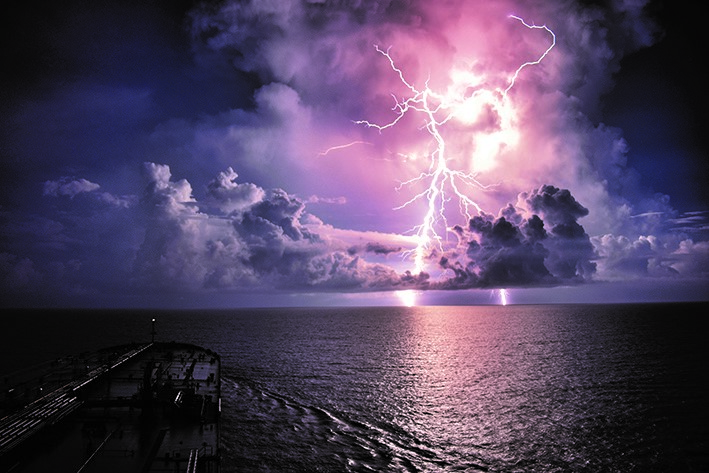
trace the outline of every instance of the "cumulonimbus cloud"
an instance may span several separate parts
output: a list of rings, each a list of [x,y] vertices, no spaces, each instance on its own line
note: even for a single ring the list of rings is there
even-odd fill
[[[454,276],[441,282],[440,287],[448,289],[471,287],[515,287],[546,286],[576,284],[590,281],[596,269],[594,261],[596,256],[588,235],[576,220],[589,212],[578,203],[568,191],[547,185],[533,191],[520,194],[519,200],[526,205],[530,213],[526,218],[512,204],[503,209],[497,219],[490,215],[474,216],[466,227],[456,226],[455,231],[465,244],[465,253],[453,260],[448,254],[440,259],[441,267],[452,272]]]
[[[252,184],[236,184],[236,173],[229,168],[208,185],[208,205],[203,210],[193,196],[191,187],[186,180],[172,181],[169,167],[146,162],[146,174],[149,180],[141,205],[146,224],[146,236],[137,253],[132,277],[136,287],[191,290],[215,288],[238,290],[246,288],[270,289],[349,290],[383,290],[413,283],[403,281],[396,271],[386,265],[371,263],[347,251],[347,243],[322,236],[305,221],[313,222],[306,215],[304,202],[280,189],[264,190]],[[376,251],[377,243],[368,244],[369,251]],[[209,207],[218,208],[219,212],[210,212]]]
[[[229,168],[208,185],[207,201],[222,212],[211,212],[193,197],[191,187],[185,179],[173,182],[168,166],[146,163],[146,171],[149,181],[141,206],[146,218],[146,236],[136,255],[133,277],[139,287],[185,288],[195,290],[208,288],[237,289],[247,287],[266,289],[365,291],[409,288],[422,289],[455,289],[485,287],[539,286],[585,282],[590,279],[595,269],[593,248],[587,235],[577,220],[588,212],[566,191],[549,185],[519,196],[533,213],[526,218],[510,204],[499,218],[485,215],[472,218],[466,227],[455,227],[459,238],[465,241],[464,252],[447,254],[440,259],[440,267],[447,271],[435,281],[428,275],[396,270],[389,265],[368,262],[363,255],[369,253],[381,256],[401,254],[402,250],[382,241],[369,240],[358,249],[328,235],[326,226],[309,224],[305,203],[281,189],[264,190],[252,184],[236,183],[236,172]]]
[[[551,286],[643,278],[707,278],[706,213],[677,214],[666,197],[644,189],[639,175],[627,164],[628,147],[621,130],[599,123],[599,98],[611,88],[623,55],[652,43],[656,31],[643,12],[644,2],[615,2],[605,10],[569,0],[553,2],[425,1],[293,2],[230,1],[198,7],[190,15],[195,64],[212,64],[214,59],[258,78],[250,106],[195,117],[167,119],[144,133],[132,159],[167,162],[185,178],[175,179],[169,164],[144,164],[145,188],[111,193],[119,185],[94,178],[62,177],[44,182],[43,199],[61,210],[48,216],[19,219],[3,227],[14,242],[2,248],[0,274],[28,294],[59,280],[70,281],[76,292],[181,293],[224,290],[355,291]],[[432,141],[419,120],[401,121],[402,129],[373,130],[354,124],[358,119],[388,123],[395,115],[392,97],[408,93],[396,72],[374,46],[391,47],[392,56],[410,83],[444,87],[450,71],[455,67],[486,76],[478,88],[504,87],[517,66],[549,46],[549,36],[542,31],[530,31],[508,17],[511,12],[556,31],[556,47],[540,66],[526,68],[509,95],[517,110],[518,137],[505,143],[477,177],[490,186],[472,191],[484,212],[449,222],[456,244],[430,253],[428,273],[412,274],[410,261],[399,256],[417,244],[408,230],[420,223],[421,208],[415,205],[393,211],[421,189],[396,186],[427,171]],[[462,171],[477,172],[470,155],[478,144],[452,137],[451,145],[462,145],[452,158],[469,166]],[[475,131],[500,129],[500,116],[490,109],[471,126]]]

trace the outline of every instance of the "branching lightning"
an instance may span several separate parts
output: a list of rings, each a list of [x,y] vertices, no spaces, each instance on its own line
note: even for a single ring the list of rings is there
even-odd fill
[[[523,69],[540,63],[550,52],[556,44],[556,36],[548,27],[529,24],[519,16],[509,15],[530,29],[542,29],[551,35],[551,44],[536,60],[523,63],[515,71],[504,89],[485,87],[488,82],[468,71],[452,71],[453,84],[445,94],[430,89],[428,79],[421,90],[416,87],[396,64],[390,53],[390,48],[384,50],[375,44],[376,51],[388,60],[391,68],[410,93],[408,97],[399,99],[393,93],[395,118],[387,124],[377,124],[363,119],[354,122],[382,132],[397,125],[407,114],[416,113],[423,115],[425,130],[431,135],[434,147],[430,155],[430,164],[427,170],[417,176],[400,184],[397,189],[423,183],[424,189],[397,208],[403,208],[421,200],[426,203],[426,212],[421,223],[412,229],[417,241],[417,247],[413,251],[416,272],[423,271],[428,256],[437,249],[442,251],[443,237],[436,228],[444,227],[446,232],[450,229],[446,216],[446,204],[452,197],[457,198],[460,214],[467,219],[471,218],[473,210],[479,214],[482,210],[479,204],[469,196],[470,191],[484,191],[490,187],[478,179],[479,172],[468,172],[450,167],[451,160],[442,131],[451,120],[456,119],[466,124],[474,124],[486,110],[493,110],[499,120],[498,130],[471,132],[475,141],[475,150],[472,169],[480,169],[493,162],[503,145],[513,142],[517,135],[514,124],[514,109],[508,96]]]
[[[543,59],[549,54],[556,44],[556,36],[554,32],[545,25],[538,26],[533,24],[529,24],[523,19],[515,15],[510,15],[510,17],[519,21],[526,27],[529,29],[542,29],[549,33],[552,39],[550,46],[547,49],[537,60],[523,63],[516,71],[513,76],[503,94],[506,98],[507,94],[514,85],[521,71],[526,67],[540,64]]]

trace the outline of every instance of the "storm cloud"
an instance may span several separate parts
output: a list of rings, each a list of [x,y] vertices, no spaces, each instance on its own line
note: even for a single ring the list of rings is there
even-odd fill
[[[408,289],[448,289],[532,286],[578,283],[589,280],[595,268],[592,262],[594,252],[588,236],[576,220],[588,212],[567,191],[548,186],[520,195],[520,202],[525,202],[534,213],[526,219],[511,203],[495,218],[487,214],[472,218],[467,226],[454,229],[461,241],[465,240],[465,251],[458,254],[453,252],[441,258],[438,265],[445,272],[434,280],[428,273],[414,274],[407,270],[397,270],[390,264],[368,262],[363,255],[370,254],[400,260],[403,248],[391,246],[384,234],[378,242],[375,235],[367,235],[370,240],[354,246],[349,241],[333,236],[331,229],[309,213],[304,202],[280,189],[263,189],[251,183],[240,183],[236,172],[230,168],[218,174],[206,187],[203,204],[195,198],[191,184],[185,179],[174,179],[167,164],[144,163],[145,189],[137,204],[129,209],[113,210],[133,213],[132,219],[143,228],[143,237],[136,248],[126,277],[132,290],[138,293],[156,291],[171,293],[217,290],[243,291],[248,290],[382,291]],[[3,267],[6,274],[15,274],[18,286],[42,279],[29,260],[5,255]],[[49,192],[46,197],[59,198],[59,193]],[[99,185],[91,185],[89,191],[95,191]]]
[[[347,242],[320,237],[318,231],[328,231],[306,213],[304,202],[280,189],[265,190],[252,184],[235,182],[237,175],[231,168],[221,174],[208,185],[207,202],[222,212],[209,212],[209,205],[203,210],[193,196],[190,184],[185,180],[172,181],[169,166],[145,163],[146,175],[149,181],[141,201],[141,210],[146,226],[145,238],[137,252],[132,275],[133,284],[144,290],[182,290],[221,289],[242,290],[255,288],[261,290],[281,289],[338,290],[385,290],[407,285],[394,270],[386,265],[370,263],[347,251]],[[366,246],[379,245],[371,242]]]
[[[440,266],[453,273],[453,277],[440,283],[440,287],[450,289],[478,287],[495,288],[566,285],[577,284],[590,281],[596,269],[594,261],[596,255],[589,237],[577,220],[589,212],[572,197],[568,190],[562,190],[546,184],[540,188],[528,193],[521,193],[519,199],[534,213],[526,219],[512,204],[501,210],[498,218],[486,214],[472,218],[467,227],[455,226],[455,232],[465,245],[465,253],[454,259],[449,255],[441,257]]]
[[[566,0],[544,2],[490,1],[413,2],[383,1],[342,2],[293,0],[280,2],[231,1],[202,3],[184,10],[158,3],[140,9],[117,4],[48,10],[45,31],[23,30],[16,57],[31,60],[6,81],[2,106],[3,185],[0,189],[0,279],[9,305],[85,300],[135,304],[164,295],[255,293],[349,293],[378,291],[573,286],[602,281],[691,282],[705,288],[709,255],[706,208],[677,207],[671,195],[655,191],[635,165],[650,167],[620,127],[604,123],[606,101],[628,56],[661,40],[661,31],[643,2],[614,2],[606,6]],[[448,94],[454,75],[471,77],[463,96],[484,92],[499,97],[517,68],[549,47],[550,34],[522,26],[510,13],[555,31],[556,46],[540,64],[524,68],[505,97],[514,112],[508,116],[489,105],[476,116],[450,118],[444,131],[449,166],[481,184],[457,189],[482,209],[471,215],[448,199],[435,220],[440,244],[424,255],[424,270],[414,272],[412,255],[427,206],[424,176],[431,172],[435,143],[419,115],[412,114],[386,129],[369,128],[356,122],[389,123],[397,116],[396,102],[409,96],[412,86]],[[692,149],[667,151],[679,163]],[[375,47],[390,51],[392,64]]]

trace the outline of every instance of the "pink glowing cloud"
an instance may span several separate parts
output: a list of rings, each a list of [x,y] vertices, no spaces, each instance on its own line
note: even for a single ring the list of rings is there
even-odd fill
[[[611,235],[616,232],[638,236],[656,229],[641,226],[627,217],[634,211],[669,211],[663,199],[631,202],[626,196],[637,190],[631,172],[624,167],[625,142],[620,131],[592,122],[600,95],[612,86],[610,74],[617,69],[621,55],[652,43],[653,25],[643,18],[642,5],[620,3],[604,28],[598,28],[600,11],[581,8],[573,2],[458,2],[417,2],[398,9],[392,4],[365,2],[356,8],[295,2],[279,5],[229,3],[216,13],[195,14],[195,33],[210,50],[238,49],[237,65],[287,87],[292,97],[281,106],[276,126],[288,144],[277,159],[293,172],[289,185],[321,195],[346,195],[344,207],[351,228],[415,234],[430,201],[414,197],[428,192],[422,174],[430,171],[439,140],[446,142],[446,167],[469,177],[468,185],[459,184],[462,200],[470,203],[461,216],[454,202],[445,214],[437,208],[444,226],[467,225],[467,218],[482,212],[492,216],[512,202],[530,218],[534,212],[517,195],[549,184],[567,190],[590,210],[583,216],[584,234]],[[444,113],[437,123],[446,125],[436,137],[430,132],[431,121],[401,107],[423,105],[406,101],[425,90],[438,95],[434,108],[454,96],[461,106],[449,122]],[[606,32],[612,28],[623,31],[623,41],[611,42]],[[435,266],[445,249],[429,254],[427,263]],[[483,97],[470,111],[463,110],[469,97]],[[568,277],[588,278],[592,272],[579,270]],[[589,244],[584,244],[584,260],[594,255]],[[449,250],[461,243],[454,237]],[[445,229],[436,235],[451,238]],[[327,208],[319,216],[328,221]]]
[[[161,121],[141,138],[141,161],[148,161],[143,171],[148,183],[131,196],[115,197],[90,179],[66,178],[45,181],[45,201],[84,205],[92,213],[101,204],[138,225],[122,254],[129,291],[205,291],[228,290],[356,291],[497,288],[580,284],[598,279],[702,277],[698,261],[706,261],[707,246],[693,233],[668,231],[677,216],[665,196],[643,193],[636,173],[627,166],[628,146],[621,131],[598,122],[600,97],[609,90],[623,55],[653,42],[653,25],[644,18],[642,2],[616,2],[608,11],[582,6],[569,0],[531,2],[474,0],[393,2],[365,1],[356,4],[293,0],[280,2],[234,1],[196,8],[190,14],[193,53],[196,65],[225,64],[254,77],[257,82],[250,106]],[[39,275],[43,267],[19,253],[5,253],[6,272]],[[80,238],[63,227],[61,238]]]
[[[610,47],[593,27],[594,17],[565,2],[522,7],[512,2],[457,2],[415,4],[404,10],[389,10],[381,4],[365,3],[358,9],[295,2],[278,7],[240,3],[228,4],[218,12],[196,16],[195,34],[208,35],[202,44],[211,49],[237,48],[242,54],[234,60],[241,66],[287,87],[290,98],[269,109],[274,113],[259,113],[259,123],[224,127],[225,136],[210,135],[210,147],[236,139],[242,163],[279,164],[293,171],[293,191],[302,193],[300,187],[325,196],[340,188],[352,202],[386,218],[402,221],[399,231],[413,227],[421,209],[396,214],[390,210],[407,201],[411,194],[396,191],[397,184],[417,177],[427,166],[432,143],[420,117],[409,116],[384,132],[352,125],[357,120],[388,124],[393,118],[394,96],[401,98],[411,93],[373,46],[391,47],[391,55],[409,82],[422,91],[426,83],[431,90],[447,93],[457,76],[468,75],[461,95],[482,91],[505,91],[519,65],[537,57],[549,47],[549,36],[542,31],[530,31],[508,17],[514,12],[534,24],[547,24],[559,33],[559,43],[542,65],[522,71],[509,94],[515,117],[510,136],[497,135],[491,144],[485,140],[500,130],[501,113],[485,106],[476,119],[449,124],[446,137],[455,168],[465,172],[481,172],[480,179],[496,187],[475,197],[483,208],[493,212],[514,200],[518,192],[538,187],[551,175],[555,184],[571,189],[582,201],[605,207],[614,205],[600,179],[578,177],[595,172],[587,151],[591,132],[599,143],[621,140],[614,130],[598,131],[586,117],[597,98],[608,84],[607,70],[616,67]],[[637,30],[636,45],[646,41],[647,31]],[[262,147],[266,143],[280,143],[272,153]],[[266,137],[278,132],[275,142]],[[492,148],[489,152],[480,152],[486,145]]]

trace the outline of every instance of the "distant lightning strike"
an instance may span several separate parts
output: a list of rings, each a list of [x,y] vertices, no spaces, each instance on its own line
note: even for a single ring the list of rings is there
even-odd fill
[[[504,306],[508,305],[508,296],[509,294],[507,290],[503,288],[504,289],[499,289],[499,296],[500,304]]]
[[[445,214],[449,192],[457,197],[460,214],[467,219],[471,218],[472,209],[479,214],[482,210],[479,204],[464,192],[469,189],[485,190],[489,188],[477,179],[478,172],[467,172],[450,168],[446,145],[441,129],[454,118],[469,124],[475,123],[486,109],[494,110],[500,121],[499,130],[477,133],[483,136],[476,136],[476,158],[481,164],[476,167],[490,166],[502,145],[515,140],[516,134],[514,127],[514,110],[507,96],[524,68],[538,64],[546,57],[556,44],[556,36],[548,27],[529,24],[519,16],[509,15],[530,29],[543,29],[551,35],[551,45],[534,61],[525,62],[516,69],[504,90],[496,88],[492,90],[477,86],[486,83],[469,72],[454,71],[454,84],[445,95],[431,90],[427,80],[422,91],[409,81],[390,55],[390,49],[384,50],[375,45],[376,51],[387,58],[392,69],[410,92],[409,98],[399,100],[394,94],[396,117],[388,123],[382,125],[363,120],[354,122],[382,132],[397,125],[408,112],[417,112],[423,115],[425,127],[435,143],[435,149],[430,155],[430,164],[428,170],[411,179],[401,183],[396,190],[418,183],[428,182],[424,189],[396,209],[403,208],[419,200],[426,201],[426,212],[421,223],[412,229],[417,241],[417,246],[413,252],[416,272],[424,271],[426,258],[436,248],[442,251],[442,237],[435,228],[441,224],[447,231],[449,227]],[[475,91],[467,96],[464,91],[471,87]]]

